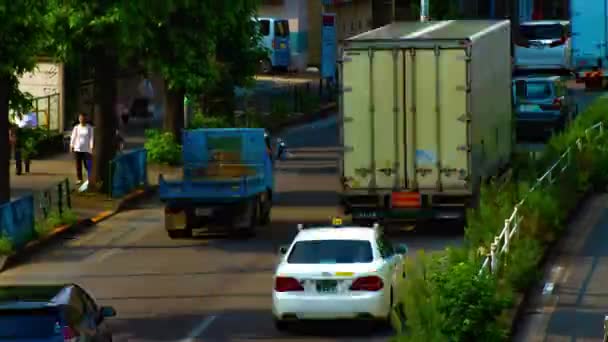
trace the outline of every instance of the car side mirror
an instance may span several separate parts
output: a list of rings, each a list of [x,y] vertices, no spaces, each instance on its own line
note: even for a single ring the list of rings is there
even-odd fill
[[[283,245],[285,246],[280,246],[279,249],[279,254],[284,256],[285,255],[287,254],[289,247],[290,246]]]
[[[107,306],[103,306],[105,307],[101,307],[100,311],[101,315],[101,317],[105,318],[114,317],[117,315],[116,311],[113,307]]]
[[[407,254],[408,252],[408,246],[405,244],[399,244],[396,248],[396,252],[399,254]]]

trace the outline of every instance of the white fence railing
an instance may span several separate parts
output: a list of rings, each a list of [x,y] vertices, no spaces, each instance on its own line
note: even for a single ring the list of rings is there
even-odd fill
[[[523,217],[520,208],[525,202],[529,194],[536,190],[544,183],[552,184],[572,163],[572,149],[576,148],[581,151],[585,141],[582,137],[577,139],[575,145],[568,148],[552,166],[540,177],[536,181],[532,187],[520,202],[516,204],[509,218],[505,219],[504,227],[491,244],[489,253],[484,260],[480,270],[480,274],[489,268],[492,273],[496,272],[500,266],[500,262],[502,254],[508,254],[513,237],[517,235]],[[598,131],[597,138],[603,134],[603,124],[600,122],[585,130],[585,137],[589,142],[591,133]]]

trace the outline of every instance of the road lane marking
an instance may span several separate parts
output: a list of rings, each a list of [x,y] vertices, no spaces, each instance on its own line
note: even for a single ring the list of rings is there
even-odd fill
[[[212,315],[207,317],[202,321],[189,333],[188,337],[180,341],[181,342],[193,342],[203,334],[215,320],[218,316]]]

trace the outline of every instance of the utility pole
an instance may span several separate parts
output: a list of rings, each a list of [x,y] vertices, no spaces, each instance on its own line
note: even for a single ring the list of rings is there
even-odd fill
[[[423,22],[428,21],[429,19],[429,0],[420,0],[420,21]]]

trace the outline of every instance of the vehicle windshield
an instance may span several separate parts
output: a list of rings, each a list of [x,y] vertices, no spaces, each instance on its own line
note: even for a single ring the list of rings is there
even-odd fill
[[[520,32],[523,37],[528,40],[549,40],[560,39],[564,32],[562,25],[558,24],[550,24],[548,25],[522,25],[520,28]]]
[[[526,86],[526,98],[535,100],[548,98],[552,96],[551,84],[547,82],[528,82]]]
[[[369,263],[373,261],[372,247],[369,241],[359,240],[317,240],[313,241],[300,241],[295,244],[287,260],[291,264],[340,264],[363,263]]]
[[[56,312],[45,310],[25,311],[10,311],[0,312],[0,341],[12,341],[20,339],[36,339],[45,338],[62,334],[61,327],[58,323],[58,316]]]
[[[280,37],[288,37],[290,33],[289,29],[289,25],[287,20],[278,20],[276,21],[275,22],[275,36]]]

